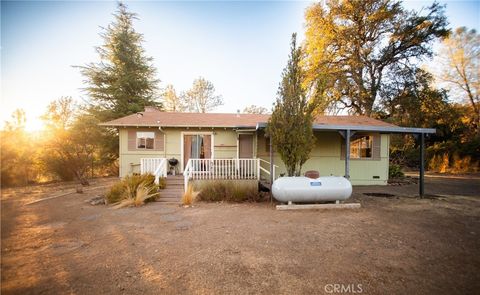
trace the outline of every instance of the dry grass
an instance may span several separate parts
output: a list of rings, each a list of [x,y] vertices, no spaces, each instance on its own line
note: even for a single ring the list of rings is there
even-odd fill
[[[220,202],[224,201],[229,202],[254,202],[261,201],[263,197],[258,190],[258,186],[255,182],[254,186],[242,182],[232,181],[218,180],[213,181],[209,181],[204,183],[200,186],[200,191],[198,197],[199,200],[209,202]]]
[[[128,176],[113,185],[110,190],[106,194],[106,198],[109,204],[114,204],[119,202],[125,199],[131,198],[131,196],[137,189],[142,182],[146,187],[155,190],[160,187],[154,184],[155,176],[151,174],[144,174],[142,175],[134,175]],[[147,200],[149,201],[153,201],[157,198],[152,197]]]
[[[128,186],[125,192],[125,198],[117,203],[112,208],[117,209],[127,207],[133,207],[131,206],[137,207],[142,205],[149,199],[159,194],[156,192],[154,187],[150,187],[144,183],[141,183],[135,188],[131,186]]]
[[[183,195],[181,201],[183,205],[191,205],[196,199],[199,193],[199,192],[194,191],[193,187],[192,185],[188,185],[186,192]]]

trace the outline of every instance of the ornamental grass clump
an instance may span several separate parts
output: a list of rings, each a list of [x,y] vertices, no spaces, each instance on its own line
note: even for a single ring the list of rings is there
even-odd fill
[[[126,190],[123,199],[115,204],[114,209],[117,209],[125,207],[129,207],[136,206],[134,207],[142,206],[148,200],[157,196],[159,194],[156,191],[155,187],[149,186],[142,182],[135,188],[129,185]]]
[[[136,175],[128,176],[119,182],[113,185],[110,190],[105,197],[109,204],[119,204],[123,201],[125,201],[124,206],[120,206],[125,208],[125,204],[129,204],[134,205],[142,204],[146,202],[155,201],[159,196],[157,191],[159,187],[154,183],[155,177],[151,174],[144,174],[140,175]]]
[[[196,199],[199,193],[199,192],[194,191],[193,187],[192,185],[188,185],[186,192],[183,195],[181,200],[182,204],[187,206],[192,204]]]

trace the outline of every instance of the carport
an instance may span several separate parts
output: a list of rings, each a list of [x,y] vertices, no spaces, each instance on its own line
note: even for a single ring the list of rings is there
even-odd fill
[[[335,125],[313,124],[313,131],[338,131],[345,141],[345,177],[350,179],[350,141],[352,136],[357,132],[377,132],[383,134],[413,134],[419,142],[420,146],[420,152],[419,156],[420,160],[419,183],[419,196],[421,199],[424,195],[424,184],[425,162],[425,137],[429,134],[433,134],[437,131],[432,128],[419,128],[390,126],[353,126]],[[274,163],[272,143],[270,141],[270,171],[272,171]],[[256,127],[266,127],[266,123],[260,124]],[[273,175],[271,175],[270,183],[273,183]]]

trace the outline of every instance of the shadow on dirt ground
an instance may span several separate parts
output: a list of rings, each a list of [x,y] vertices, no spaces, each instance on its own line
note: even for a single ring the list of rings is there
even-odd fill
[[[142,207],[115,210],[105,206],[92,206],[84,201],[103,192],[115,179],[98,180],[85,194],[73,193],[55,198],[44,199],[70,191],[72,187],[57,185],[3,190],[1,204],[1,288],[2,294],[50,294],[67,293],[90,294],[116,293],[135,294],[182,293],[193,294],[254,293],[277,294],[325,294],[327,284],[360,285],[364,294],[474,294],[480,287],[480,212],[479,181],[427,178],[426,193],[443,196],[430,199],[412,198],[417,192],[417,185],[373,187],[355,187],[353,201],[362,203],[362,208],[357,210],[287,212],[275,210],[270,203],[245,204],[199,203],[192,208],[152,203]],[[395,197],[386,198],[365,196],[365,192],[389,193]]]

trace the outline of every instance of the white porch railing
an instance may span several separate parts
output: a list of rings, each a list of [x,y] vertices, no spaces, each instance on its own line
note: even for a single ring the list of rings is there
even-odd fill
[[[259,159],[260,174],[262,174],[267,175],[266,180],[270,180],[270,175],[273,175],[273,180],[277,179],[276,178],[276,168],[280,167],[276,165],[273,165],[272,170],[272,174],[270,171],[270,162],[267,161],[262,159]]]
[[[217,179],[250,180],[260,180],[260,159],[189,159],[184,170],[185,186],[186,191],[189,179],[196,180],[213,180]]]
[[[150,173],[152,173],[155,177],[155,183],[158,184],[159,182],[159,178],[162,177],[166,177],[167,175],[168,166],[168,162],[166,158],[141,158],[140,165],[140,170],[141,174]]]

